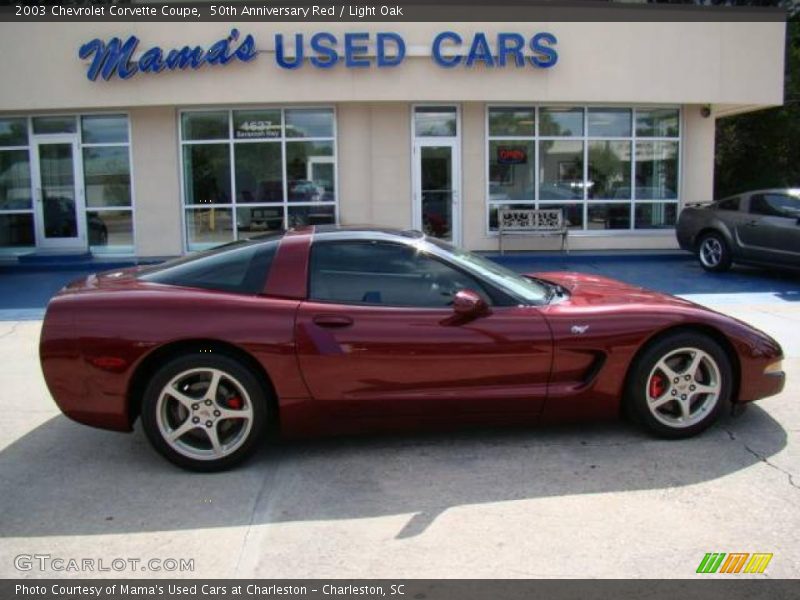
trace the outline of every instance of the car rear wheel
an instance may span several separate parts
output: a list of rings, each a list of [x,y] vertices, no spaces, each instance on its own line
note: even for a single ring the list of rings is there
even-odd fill
[[[695,435],[705,430],[715,422],[725,406],[729,406],[733,384],[733,375],[729,360],[724,350],[713,340],[705,335],[688,332],[670,335],[651,345],[637,360],[628,379],[624,401],[628,413],[649,431],[661,437],[670,438],[683,438]]]
[[[722,272],[728,270],[732,263],[731,251],[724,237],[717,233],[710,233],[703,236],[698,245],[698,257],[703,268],[708,271],[715,272]]]
[[[211,472],[229,468],[241,462],[254,451],[264,431],[268,414],[268,405],[265,391],[251,371],[232,358],[221,354],[181,356],[169,362],[154,375],[144,393],[142,408],[143,427],[150,442],[159,453],[178,466],[191,470]]]

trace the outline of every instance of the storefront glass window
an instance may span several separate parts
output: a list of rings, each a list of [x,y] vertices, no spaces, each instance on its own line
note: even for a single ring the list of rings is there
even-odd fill
[[[183,113],[181,121],[182,139],[186,141],[191,140],[206,140],[229,139],[229,115],[228,111],[211,111],[209,112],[191,112]]]
[[[579,230],[583,229],[584,221],[584,203],[560,203],[556,204],[550,203],[541,203],[539,206],[540,209],[561,209],[566,226],[571,230]]]
[[[234,139],[273,139],[281,137],[281,110],[258,110],[256,111],[234,111],[233,116]]]
[[[630,203],[604,203],[600,204],[590,203],[587,208],[587,229],[592,230],[605,230],[630,229]]]
[[[131,166],[127,115],[96,115],[85,115],[80,117],[80,128],[83,165],[83,181],[85,190],[86,228],[90,250],[94,253],[130,254],[134,252],[131,177]]]
[[[30,213],[20,213],[14,214],[0,213],[0,247],[19,248],[27,248],[35,245],[33,215]]]
[[[187,236],[191,245],[209,247],[233,241],[234,237],[234,226],[231,209],[213,207],[211,208],[201,208],[187,211]]]
[[[15,250],[34,247],[35,241],[30,162],[28,143],[28,118],[2,118],[0,122],[0,251],[4,248]]]
[[[32,209],[29,155],[28,149],[12,150],[6,150],[0,149],[0,211],[7,210],[28,210]]]
[[[674,227],[677,219],[677,203],[672,202],[670,203],[640,203],[636,205],[635,216],[635,228],[640,229],[661,229]]]
[[[535,196],[534,186],[535,148],[533,141],[519,140],[509,140],[505,141],[491,141],[489,147],[489,157],[490,197],[491,201],[495,202],[511,200],[533,200]]]
[[[284,208],[282,204],[278,206],[261,206],[257,207],[241,206],[237,207],[236,212],[236,223],[238,235],[243,238],[267,232],[281,230],[284,226]]]
[[[513,136],[533,137],[535,133],[535,112],[533,108],[497,107],[491,110],[489,114],[489,131],[491,136]]]
[[[334,222],[335,215],[333,206],[321,205],[323,206],[295,206],[289,207],[288,220],[290,227],[298,227],[306,225],[317,225],[326,224]]]
[[[34,134],[56,134],[75,133],[77,129],[76,120],[76,116],[49,116],[45,117],[35,117],[32,119],[33,131]]]
[[[588,151],[588,180],[587,191],[589,199],[631,199],[630,179],[631,175],[631,141],[605,141],[590,141]]]
[[[636,198],[641,199],[677,199],[677,171],[678,143],[669,141],[640,141],[637,145],[636,170]]]
[[[570,228],[580,230],[660,229],[674,227],[678,210],[680,131],[680,111],[676,108],[490,106],[487,110],[488,139],[487,144],[487,215],[489,232],[497,230],[497,211],[500,207],[511,206],[561,209]]]
[[[235,202],[248,204],[257,203],[283,203],[283,175],[281,167],[282,161],[281,157],[282,149],[280,142],[262,142],[260,143],[234,144],[235,159],[235,170],[237,197]]]
[[[333,129],[334,125],[333,111],[330,109],[288,109],[285,111],[286,123],[286,137],[323,138],[329,138],[333,137]]]
[[[99,211],[87,211],[87,229],[90,245],[95,251],[101,247],[116,248],[133,248],[133,234],[132,211],[128,210],[101,210]]]
[[[28,126],[26,118],[5,118],[0,120],[0,146],[4,147],[27,146],[28,142]]]
[[[636,114],[636,135],[642,137],[677,137],[679,130],[679,113],[678,109],[665,108],[663,109],[637,109]]]
[[[588,135],[591,137],[631,137],[631,109],[623,108],[589,108],[588,113]]]
[[[82,142],[85,144],[109,144],[120,143],[124,144],[128,142],[128,119],[123,115],[91,115],[81,117],[81,124]]]
[[[457,136],[457,111],[455,107],[449,106],[421,106],[414,109],[414,129],[416,137],[453,137]]]
[[[89,249],[95,253],[129,254],[134,252],[129,127],[127,115],[92,114],[84,115],[37,116],[0,119],[0,229],[0,250],[5,247],[15,250],[36,245],[36,222],[40,219],[39,230],[46,239],[76,236],[80,220],[85,221]],[[72,139],[78,142],[83,174],[75,178],[72,167],[78,157],[72,152]],[[31,146],[38,135],[65,134],[63,140]],[[32,189],[40,188],[43,201],[38,212],[34,210]],[[32,182],[32,159],[37,161],[41,180]],[[83,188],[84,202],[78,202],[78,191]]]
[[[92,147],[83,147],[84,180],[86,203],[87,208],[112,207],[126,207],[131,205],[130,174],[130,164],[127,146],[110,146]]]
[[[574,199],[583,198],[584,190],[583,162],[584,156],[583,141],[561,140],[548,140],[539,142],[539,198],[549,200]]]
[[[78,204],[74,166],[73,145],[69,142],[38,145],[37,152],[40,174],[40,180],[36,183],[40,186],[41,212],[43,218],[42,229],[47,239],[72,238],[78,234]]]
[[[573,137],[579,137],[583,135],[584,125],[584,110],[581,108],[541,108],[539,112],[540,116],[539,135],[560,137],[564,136]]]
[[[269,108],[231,111],[188,111],[181,114],[183,157],[183,179],[188,249],[193,250],[286,227],[336,222],[336,171],[334,133],[334,111],[329,108]]]
[[[186,194],[185,198],[186,204],[227,204],[231,202],[230,189],[230,150],[226,144],[191,144],[183,147]]]
[[[289,202],[333,202],[334,196],[333,142],[287,142],[286,147],[286,167]]]

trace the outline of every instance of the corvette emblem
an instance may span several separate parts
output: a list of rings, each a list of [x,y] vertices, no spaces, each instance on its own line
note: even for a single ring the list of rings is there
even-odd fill
[[[583,334],[589,329],[589,325],[573,325],[571,328],[571,333],[579,335]]]

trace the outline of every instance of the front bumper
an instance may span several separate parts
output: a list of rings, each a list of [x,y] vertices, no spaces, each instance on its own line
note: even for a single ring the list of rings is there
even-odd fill
[[[762,374],[758,377],[752,379],[740,395],[739,402],[744,403],[758,400],[779,394],[784,390],[786,376],[784,371],[779,371],[775,372]]]

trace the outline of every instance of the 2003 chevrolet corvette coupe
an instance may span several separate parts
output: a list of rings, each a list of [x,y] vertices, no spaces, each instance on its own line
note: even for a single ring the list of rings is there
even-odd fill
[[[75,421],[107,429],[130,431],[138,416],[154,449],[181,467],[206,471],[228,468],[246,457],[272,426],[288,437],[461,424],[493,424],[612,417],[624,412],[654,434],[672,439],[695,435],[710,426],[723,410],[780,392],[783,387],[782,350],[776,341],[750,326],[681,299],[600,277],[564,272],[519,275],[484,258],[414,232],[312,227],[238,242],[162,264],[93,275],[65,287],[48,305],[40,345],[42,368],[51,393],[62,411]]]

